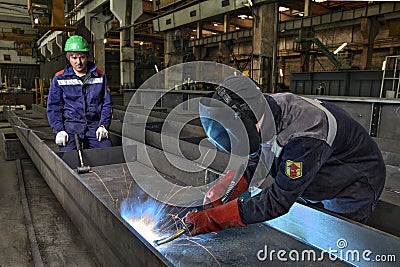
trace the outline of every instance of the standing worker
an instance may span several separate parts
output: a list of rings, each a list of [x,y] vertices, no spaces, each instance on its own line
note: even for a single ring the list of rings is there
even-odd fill
[[[110,125],[112,114],[112,103],[109,89],[107,85],[106,76],[104,72],[98,69],[94,63],[88,60],[89,47],[87,41],[79,35],[73,35],[65,43],[66,56],[69,62],[64,69],[56,73],[51,85],[47,101],[47,116],[51,127],[56,135],[55,142],[59,147],[61,152],[69,151],[77,148],[73,135],[77,134],[84,145],[90,148],[102,148],[112,146],[111,142],[108,138],[108,130]]]
[[[188,213],[184,219],[186,223],[194,225],[190,234],[195,235],[216,232],[228,228],[244,226],[273,219],[287,213],[296,200],[301,199],[311,205],[316,205],[330,212],[364,224],[374,209],[383,189],[386,176],[386,168],[380,151],[377,145],[362,126],[343,110],[333,104],[304,98],[290,93],[273,94],[264,96],[260,91],[256,83],[246,76],[233,76],[225,79],[211,98],[201,98],[199,106],[200,118],[204,129],[209,139],[221,150],[231,153],[249,157],[247,167],[241,176],[236,175],[236,185],[226,200],[226,191],[235,175],[233,171],[229,171],[207,193],[204,200],[205,210]],[[269,174],[275,179],[270,186],[263,188],[261,193],[246,200],[239,200],[238,196],[247,189],[250,183],[258,186],[261,180]]]

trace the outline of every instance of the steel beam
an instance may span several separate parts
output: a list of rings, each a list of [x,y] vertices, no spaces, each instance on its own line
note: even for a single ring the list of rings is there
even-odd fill
[[[397,18],[400,16],[399,9],[400,11],[400,5],[395,2],[384,2],[386,3],[381,3],[370,6],[371,5],[351,9],[332,12],[325,14],[304,17],[300,19],[296,19],[284,21],[279,23],[279,29],[281,32],[299,29],[303,27],[314,27],[316,31],[319,30],[328,28],[327,25],[331,27],[337,27],[337,23],[348,22],[348,25],[355,25],[360,23],[360,19],[366,17],[379,16],[377,15],[389,14]]]
[[[330,252],[345,261],[356,266],[376,266],[378,259],[377,255],[385,255],[383,256],[393,255],[392,262],[382,262],[380,266],[395,266],[400,254],[400,238],[373,229],[367,226],[332,216],[328,214],[319,212],[311,208],[295,203],[288,214],[264,223],[268,225],[287,233],[308,244],[312,244],[324,251]]]
[[[134,263],[140,266],[171,266],[164,256],[146,242],[126,221],[121,218],[120,214],[116,212],[115,208],[98,199],[91,189],[82,183],[80,176],[73,170],[33,132],[25,131],[15,127],[17,125],[23,127],[27,126],[11,111],[6,108],[4,111],[6,119],[10,122],[30,157],[65,210],[89,245],[91,245],[97,258],[103,266],[130,266]]]
[[[349,264],[369,266],[377,262],[367,261],[374,256],[388,256],[391,261],[381,262],[379,266],[394,266],[400,255],[400,238],[369,227],[342,219],[296,203],[287,214],[271,221],[242,228],[231,229],[215,234],[204,235],[197,238],[181,238],[165,245],[155,248],[121,218],[118,209],[118,202],[129,194],[138,197],[136,190],[128,191],[126,181],[133,181],[132,177],[126,170],[124,163],[113,162],[92,167],[95,172],[79,176],[32,132],[21,132],[18,128],[14,128],[28,153],[71,218],[94,249],[101,262],[105,262],[109,265],[127,265],[154,266],[165,265],[188,266],[230,266],[234,265],[253,266],[269,265],[282,266],[282,260],[294,263],[298,266],[308,266],[313,263],[322,266],[343,266]],[[133,158],[137,175],[148,176],[150,180],[155,169],[144,163],[140,156],[144,151],[138,148],[138,156]],[[144,147],[160,165],[165,165],[162,155],[165,151]],[[4,113],[11,124],[27,127],[9,110]],[[181,178],[177,170],[166,168],[161,172],[172,177]],[[103,158],[102,153],[96,153],[91,156]],[[317,258],[301,260],[304,255]],[[106,148],[103,153],[112,154]],[[89,159],[91,154],[84,154]]]

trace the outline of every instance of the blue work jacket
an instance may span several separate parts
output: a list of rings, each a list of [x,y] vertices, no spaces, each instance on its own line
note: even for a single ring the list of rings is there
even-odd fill
[[[65,131],[70,134],[77,134],[82,137],[88,131],[95,132],[99,126],[103,125],[107,129],[109,128],[112,115],[112,103],[109,89],[108,88],[105,73],[97,68],[93,62],[88,62],[88,72],[90,75],[83,81],[75,74],[70,63],[62,70],[56,73],[52,81],[47,101],[47,116],[51,127],[55,133]]]

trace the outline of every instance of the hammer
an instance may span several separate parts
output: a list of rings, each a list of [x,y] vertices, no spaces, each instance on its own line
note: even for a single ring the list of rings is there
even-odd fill
[[[77,173],[80,174],[82,174],[90,172],[91,170],[89,166],[84,166],[83,161],[82,154],[81,149],[82,151],[82,147],[80,143],[79,138],[77,134],[75,134],[74,137],[75,137],[75,141],[77,148],[80,162],[81,166],[79,167],[78,165],[77,169]]]

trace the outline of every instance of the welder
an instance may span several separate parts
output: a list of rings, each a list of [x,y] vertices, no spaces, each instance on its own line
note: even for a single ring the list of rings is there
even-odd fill
[[[52,81],[47,101],[47,116],[51,127],[56,135],[55,141],[61,152],[69,151],[77,148],[76,147],[74,135],[78,135],[84,146],[90,148],[100,148],[109,147],[112,145],[108,135],[108,130],[110,125],[112,113],[112,103],[105,73],[97,68],[95,64],[88,59],[89,49],[87,41],[82,37],[78,35],[73,35],[66,41],[65,46],[66,56],[69,62],[64,69],[56,73]]]
[[[243,75],[228,77],[221,83],[212,97],[203,97],[200,101],[199,110],[201,122],[209,140],[220,150],[248,158],[245,169],[237,180],[226,201],[221,201],[234,176],[234,171],[230,171],[209,190],[204,199],[204,210],[187,214],[184,221],[192,227],[190,231],[192,235],[204,234],[234,227],[240,227],[273,219],[286,214],[295,202],[299,201],[337,216],[359,222],[365,223],[376,205],[384,186],[386,175],[385,165],[380,151],[377,145],[364,128],[346,112],[333,104],[287,93],[263,95],[260,90],[258,84],[248,77]],[[245,200],[238,198],[250,185],[257,186],[263,185],[263,179],[268,175],[273,176],[273,183],[262,188],[261,193]]]

